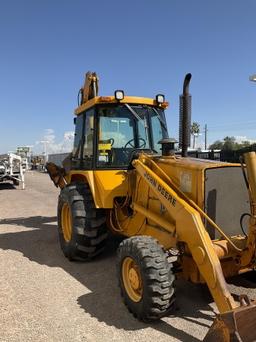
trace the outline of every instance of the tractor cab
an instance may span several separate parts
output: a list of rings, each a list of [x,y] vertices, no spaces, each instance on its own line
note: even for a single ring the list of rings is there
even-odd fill
[[[142,151],[152,152],[158,154],[161,150],[161,145],[159,142],[163,139],[168,138],[168,134],[164,110],[167,106],[163,95],[158,95],[155,100],[144,98],[124,96],[123,91],[116,91],[115,96],[103,97],[95,97],[78,107],[75,113],[77,116],[75,120],[76,127],[75,134],[74,147],[72,153],[72,168],[77,168],[86,170],[99,169],[127,169],[132,155],[136,151]]]

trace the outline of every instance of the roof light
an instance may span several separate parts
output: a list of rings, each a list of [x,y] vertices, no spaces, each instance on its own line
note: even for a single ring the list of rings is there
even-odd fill
[[[256,82],[256,74],[254,74],[250,76],[249,79],[250,81],[255,82]]]
[[[163,94],[160,94],[156,95],[156,100],[158,104],[161,104],[165,102],[165,96]]]
[[[124,91],[122,90],[116,90],[115,93],[115,99],[118,101],[120,101],[124,99]]]

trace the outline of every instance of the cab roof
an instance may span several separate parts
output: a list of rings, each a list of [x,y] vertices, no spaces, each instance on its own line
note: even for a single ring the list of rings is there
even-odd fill
[[[77,107],[74,112],[76,116],[88,109],[98,104],[113,104],[126,103],[130,104],[147,105],[165,109],[169,106],[168,102],[165,102],[161,104],[157,103],[156,99],[142,97],[124,96],[124,99],[119,101],[120,100],[116,100],[114,96],[98,96],[89,100],[85,103],[78,107]]]

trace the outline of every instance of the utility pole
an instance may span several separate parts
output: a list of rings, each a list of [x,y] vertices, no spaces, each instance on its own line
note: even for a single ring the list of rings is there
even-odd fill
[[[207,136],[208,128],[207,130],[207,125],[206,123],[204,128],[205,142],[205,151],[207,148]]]

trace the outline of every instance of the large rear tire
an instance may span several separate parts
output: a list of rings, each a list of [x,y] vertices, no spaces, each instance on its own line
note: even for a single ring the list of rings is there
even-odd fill
[[[58,209],[58,229],[60,244],[64,254],[69,260],[87,260],[92,258],[102,252],[104,248],[108,234],[106,226],[106,217],[104,209],[96,209],[94,203],[92,195],[88,184],[84,183],[73,183],[63,188],[59,196]]]
[[[168,263],[166,254],[160,244],[153,238],[145,236],[138,236],[125,239],[120,245],[118,251],[117,271],[122,295],[125,304],[133,315],[140,320],[147,322],[159,319],[168,313],[171,309],[175,300],[175,296],[173,284],[175,279],[171,269],[172,264]]]

